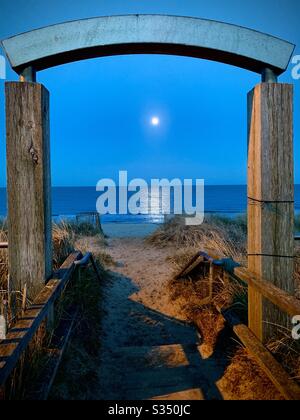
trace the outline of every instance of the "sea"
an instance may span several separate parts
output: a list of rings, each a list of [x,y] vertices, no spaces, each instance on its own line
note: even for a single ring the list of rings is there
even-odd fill
[[[52,215],[55,220],[62,219],[71,219],[75,217],[79,214],[92,212],[96,212],[96,203],[101,193],[97,192],[95,187],[52,187]],[[206,185],[204,188],[204,208],[205,214],[215,214],[232,217],[246,213],[247,201],[247,185]],[[151,223],[157,224],[161,223],[166,219],[161,209],[165,208],[166,200],[171,201],[171,214],[173,206],[173,197],[171,193],[171,200],[167,197],[161,196],[157,202],[157,206],[151,209],[153,210],[147,214],[107,214],[101,216],[101,223]],[[7,211],[6,188],[0,188],[0,217],[6,217]],[[295,185],[295,213],[300,215],[300,185]],[[134,193],[128,193],[128,198]],[[116,193],[118,199],[118,187]],[[152,193],[148,192],[149,196]]]

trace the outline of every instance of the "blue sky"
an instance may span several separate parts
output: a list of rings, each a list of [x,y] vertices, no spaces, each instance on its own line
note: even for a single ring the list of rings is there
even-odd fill
[[[118,170],[128,170],[130,177],[204,178],[207,184],[246,184],[246,94],[261,80],[258,75],[241,69],[217,63],[185,57],[141,55],[110,57],[84,61],[53,68],[39,73],[37,79],[51,91],[51,136],[52,182],[55,186],[95,185],[100,178],[107,177],[116,178]],[[300,1],[293,0],[253,0],[249,1],[151,0],[91,0],[79,1],[53,0],[49,2],[33,0],[1,1],[0,16],[0,39],[22,32],[47,25],[74,19],[105,15],[136,13],[157,13],[192,16],[219,20],[253,28],[289,40],[297,45],[295,54],[300,54]],[[300,159],[300,81],[292,80],[290,68],[279,80],[295,84],[295,182],[300,183],[299,163]],[[0,186],[5,186],[5,149],[4,82],[0,80]],[[160,125],[154,128],[149,122],[153,115],[160,117]],[[17,75],[8,69],[7,80],[17,80]]]

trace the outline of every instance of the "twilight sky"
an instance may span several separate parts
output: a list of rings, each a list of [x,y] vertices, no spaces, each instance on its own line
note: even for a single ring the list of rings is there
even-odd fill
[[[86,185],[94,186],[101,177],[117,178],[118,170],[128,170],[129,177],[204,178],[207,184],[246,184],[246,94],[261,80],[257,74],[223,64],[185,57],[148,55],[108,57],[73,63],[43,71],[38,74],[38,81],[47,87],[51,94],[51,131],[52,183],[56,186]],[[249,27],[283,38],[297,44],[295,54],[300,54],[300,2],[296,0],[212,0],[208,1],[198,0],[54,0],[47,2],[40,0],[0,0],[0,39],[39,27],[64,21],[95,16],[136,13],[151,13],[193,16],[223,21]],[[296,183],[300,183],[300,80],[292,80],[290,68],[279,80],[295,84],[295,157]],[[5,150],[4,81],[0,79],[0,186],[5,186]],[[17,80],[17,75],[8,68],[7,80]]]

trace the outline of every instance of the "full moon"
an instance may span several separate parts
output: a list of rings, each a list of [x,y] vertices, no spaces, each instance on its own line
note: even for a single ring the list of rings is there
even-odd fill
[[[154,126],[158,126],[160,122],[159,118],[157,116],[153,116],[151,119],[151,124]]]

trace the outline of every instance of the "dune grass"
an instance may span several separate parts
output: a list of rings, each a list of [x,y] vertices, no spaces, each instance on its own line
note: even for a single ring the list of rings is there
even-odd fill
[[[268,348],[275,356],[292,378],[296,380],[300,384],[300,340],[294,340],[291,336],[291,331],[288,329],[281,328],[281,338],[274,340],[270,340],[267,346]]]
[[[49,398],[52,400],[86,400],[93,399],[99,385],[99,371],[98,366],[101,348],[101,297],[102,289],[100,284],[95,277],[95,273],[90,266],[85,269],[82,269],[81,274],[62,298],[61,304],[62,316],[68,316],[68,308],[76,307],[78,311],[73,333],[67,350],[64,356]],[[100,260],[96,256],[95,260],[102,277],[102,281],[105,281],[106,271]]]
[[[173,265],[176,271],[179,272],[197,252],[202,250],[207,252],[215,257],[226,258],[231,258],[240,263],[246,263],[246,253],[247,225],[246,216],[233,219],[212,215],[206,217],[203,224],[198,226],[188,226],[182,225],[181,221],[175,218],[164,225],[150,236],[146,241],[154,246],[163,247],[165,246],[174,247],[174,250],[168,259]],[[207,279],[200,278],[197,274],[193,278],[174,280],[170,282],[171,295],[175,298],[180,293],[185,295],[188,303],[186,309],[190,318],[199,319],[202,310],[197,303],[207,295]],[[225,282],[221,278],[215,283],[214,296],[214,303],[224,306],[234,305],[239,308],[243,319],[247,318],[247,289],[244,284],[231,280]]]
[[[53,329],[59,324],[60,319],[65,319],[71,316],[70,310],[75,307],[78,311],[73,336],[55,387],[53,393],[52,398],[58,399],[60,394],[63,399],[68,398],[73,399],[85,395],[89,392],[98,380],[97,371],[97,366],[100,338],[100,316],[101,288],[91,267],[81,270],[81,275],[72,280],[72,286],[66,289],[56,307],[56,318]],[[32,386],[36,381],[43,366],[47,364],[48,357],[46,350],[48,348],[52,333],[46,333],[43,328],[34,338],[13,374],[7,388],[7,398],[12,399],[27,399],[32,392]],[[78,248],[82,253],[96,250],[98,245],[105,246],[105,241],[101,232],[86,223],[78,225],[63,222],[53,225],[53,261],[54,269],[58,268],[71,252]],[[105,248],[101,248],[101,252],[94,252],[94,257],[99,271],[104,280],[106,272],[106,266],[113,264],[113,260],[105,253]],[[88,244],[95,240],[95,249],[89,249]],[[6,239],[6,232],[2,229],[0,236],[4,235],[2,240]],[[7,274],[7,264],[2,274],[4,279]],[[4,282],[3,287],[7,288],[7,283]],[[6,249],[3,254],[7,254]]]
[[[175,272],[179,273],[192,257],[201,249],[215,256],[231,258],[246,265],[247,248],[246,244],[247,236],[247,226],[246,217],[232,219],[216,216],[208,216],[201,226],[185,226],[175,218],[168,222],[147,238],[147,242],[157,247],[167,247],[175,249],[167,259],[174,266]],[[245,284],[231,278],[220,277],[215,282],[212,301],[210,305],[200,306],[199,302],[207,295],[208,285],[208,277],[196,271],[185,279],[171,280],[169,284],[171,301],[177,300],[189,319],[195,323],[201,332],[204,347],[209,355],[213,352],[219,336],[224,327],[218,312],[215,308],[215,304],[220,307],[233,307],[243,322],[247,323],[247,288]],[[226,386],[239,389],[243,391],[241,383],[242,375],[239,380],[237,375],[243,371],[248,372],[250,390],[255,396],[254,387],[266,387],[266,391],[270,397],[275,399],[279,396],[259,370],[251,358],[241,347],[234,354],[226,379]],[[268,347],[293,378],[300,382],[300,343],[292,340],[290,330],[282,333],[282,338],[270,342]],[[300,296],[300,246],[296,249],[295,270],[295,278],[299,288],[299,298]],[[295,221],[295,231],[300,231],[300,216],[296,216]],[[255,375],[249,374],[255,371]]]
[[[57,270],[72,251],[79,249],[83,251],[94,251],[85,249],[80,241],[84,241],[87,238],[93,237],[97,241],[97,245],[101,245],[104,247],[106,243],[103,234],[94,225],[87,223],[78,223],[80,224],[72,223],[62,222],[57,224],[53,224],[52,232],[53,244],[53,269]],[[2,249],[0,252],[0,287],[2,296],[8,288],[8,253],[6,249]],[[7,234],[7,226],[6,221],[0,219],[0,242],[7,242],[8,239]],[[109,260],[109,255],[104,252],[98,255],[98,259],[102,258],[104,264],[113,263],[113,262]],[[15,291],[20,293],[23,291]],[[7,295],[2,297],[7,298]]]
[[[75,249],[77,240],[86,237],[96,237],[101,244],[105,245],[105,240],[100,231],[91,224],[87,223],[79,223],[81,224],[62,222],[57,224],[53,224],[52,232],[53,244],[53,266],[55,270],[62,264],[67,257]],[[0,268],[0,284],[4,285],[5,280],[7,277],[7,250],[0,250]],[[6,222],[0,219],[0,241],[5,242],[7,241],[7,229]]]
[[[278,391],[251,355],[247,351],[243,346],[239,346],[232,357],[230,365],[227,368],[224,375],[218,383],[220,389],[225,391],[228,399],[239,400],[284,400],[283,396]]]
[[[65,356],[63,368],[60,372],[51,396],[52,399],[65,398],[75,399],[83,396],[87,398],[91,396],[98,380],[97,363],[100,347],[99,337],[100,331],[99,302],[101,294],[92,272],[88,269],[81,278],[81,282],[68,294],[64,298],[62,308],[68,308],[72,302],[79,306],[79,318],[69,351]],[[234,259],[240,262],[246,262],[247,223],[245,217],[232,219],[216,216],[207,216],[202,226],[183,226],[181,220],[175,218],[163,225],[145,240],[154,247],[168,247],[171,251],[168,260],[174,267],[175,271],[179,271],[198,250],[214,251],[217,255]],[[205,279],[191,276],[190,278],[169,282],[171,300],[180,299],[189,319],[195,323],[201,331],[206,345],[212,353],[219,334],[224,326],[220,317],[210,304],[199,308],[199,300],[205,297],[207,283]],[[63,223],[53,225],[54,268],[58,268],[72,250],[77,249],[94,252],[101,272],[105,276],[106,268],[116,264],[105,250],[105,238],[95,228],[85,224]],[[240,317],[247,317],[247,288],[238,282],[219,279],[214,287],[214,302],[226,306],[234,305],[239,311]],[[283,338],[269,344],[270,348],[294,378],[300,379],[300,348],[284,333]],[[0,286],[4,291],[7,287],[7,250],[0,250]],[[250,370],[253,363],[247,355],[238,353],[233,358],[233,363],[238,372],[241,368]],[[0,241],[7,241],[7,230],[5,222],[0,222]],[[296,252],[299,258],[296,262],[295,276],[300,286],[300,248]],[[38,351],[31,361],[37,366],[43,355]],[[300,231],[300,216],[295,221],[295,228]],[[236,376],[234,382],[230,386],[240,386]],[[99,244],[103,246],[99,252]],[[94,250],[92,245],[94,240]]]
[[[42,372],[49,362],[49,355],[48,351],[50,343],[61,320],[72,320],[76,309],[76,317],[71,339],[65,352],[54,385],[51,390],[50,399],[67,399],[71,400],[78,399],[88,399],[92,397],[99,382],[97,365],[99,360],[101,328],[101,287],[90,264],[87,268],[80,268],[80,275],[75,274],[71,283],[66,289],[56,305],[55,319],[52,330],[40,329],[23,355],[19,364],[14,372],[10,382],[7,387],[7,399],[20,400],[35,399],[36,393],[39,397],[39,389],[36,385],[40,383]],[[98,269],[104,282],[106,271],[99,260],[95,258]]]
[[[202,225],[188,226],[184,225],[181,218],[176,217],[165,223],[146,239],[147,243],[157,247],[164,247],[171,246],[178,250],[212,250],[223,257],[229,257],[239,261],[245,258],[246,252],[246,244],[247,230],[245,218],[229,219],[216,216],[207,216]]]

